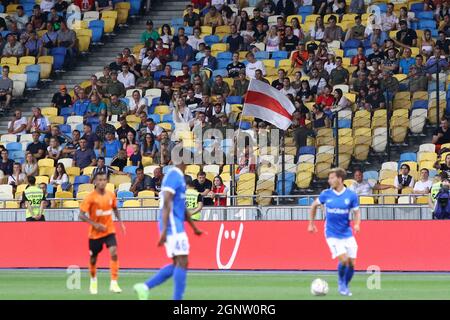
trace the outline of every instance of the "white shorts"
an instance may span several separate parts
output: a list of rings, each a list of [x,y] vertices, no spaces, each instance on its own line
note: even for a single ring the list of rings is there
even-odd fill
[[[173,258],[175,256],[188,255],[189,253],[189,247],[190,249],[188,238],[186,232],[181,232],[183,233],[172,234],[174,235],[168,235],[166,241],[165,246],[167,255],[169,258]]]
[[[352,235],[351,237],[342,239],[334,238],[326,238],[327,243],[331,251],[332,255],[332,259],[334,259],[339,256],[343,254],[345,254],[350,258],[355,259],[357,255],[357,252],[358,246],[354,237]]]

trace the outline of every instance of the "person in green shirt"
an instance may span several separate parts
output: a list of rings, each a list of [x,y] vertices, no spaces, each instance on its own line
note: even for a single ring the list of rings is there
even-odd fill
[[[111,95],[110,102],[107,106],[107,114],[108,116],[115,115],[121,116],[122,115],[126,115],[128,110],[127,106],[124,102],[120,100],[116,94],[112,94],[114,95]]]
[[[45,196],[43,190],[36,185],[36,178],[33,176],[28,176],[28,186],[25,190],[23,194],[23,199],[25,203],[26,209],[26,221],[45,221],[44,211],[44,207],[46,203],[45,200]]]
[[[431,188],[430,193],[429,201],[429,205],[432,210],[434,210],[436,199],[436,197],[440,190],[441,190],[442,184],[447,183],[449,183],[448,176],[449,175],[445,172],[441,172],[439,176],[438,182],[434,183]]]
[[[153,22],[150,20],[148,20],[146,24],[146,29],[141,35],[141,43],[144,43],[151,38],[152,39],[155,41],[160,37],[157,31],[153,30]]]
[[[194,220],[200,220],[201,218],[201,211],[203,207],[203,203],[202,196],[195,188],[193,184],[193,181],[191,176],[185,175],[185,180],[187,189],[186,190],[186,207],[189,212],[191,215],[191,219]]]

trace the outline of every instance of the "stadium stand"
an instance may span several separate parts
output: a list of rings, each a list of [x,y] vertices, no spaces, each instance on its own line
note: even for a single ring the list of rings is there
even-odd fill
[[[362,204],[421,202],[423,197],[404,197],[415,192],[414,186],[399,188],[395,180],[402,175],[402,166],[407,163],[412,181],[419,181],[422,169],[428,169],[430,180],[446,167],[448,121],[439,119],[448,113],[448,63],[450,28],[443,19],[449,12],[432,11],[420,1],[397,1],[393,4],[374,3],[383,9],[379,17],[353,10],[350,1],[339,1],[320,14],[313,6],[295,1],[296,14],[281,12],[265,17],[263,1],[250,6],[227,5],[218,12],[208,7],[185,5],[139,18],[135,24],[130,23],[139,12],[137,2],[113,1],[115,9],[104,11],[85,11],[78,20],[76,5],[70,4],[71,10],[56,11],[47,25],[35,20],[40,13],[39,5],[27,8],[30,25],[24,24],[19,38],[15,40],[15,34],[22,16],[20,6],[7,6],[5,10],[12,20],[7,19],[6,43],[0,63],[3,69],[0,89],[12,79],[13,85],[1,105],[4,114],[11,118],[3,130],[0,141],[12,161],[23,164],[23,170],[29,170],[36,160],[39,168],[34,173],[39,181],[52,185],[51,195],[59,199],[52,206],[71,208],[92,189],[90,177],[97,170],[109,170],[110,188],[118,193],[121,207],[157,206],[160,181],[172,162],[171,152],[178,144],[192,151],[212,149],[218,142],[214,139],[196,140],[194,132],[215,128],[222,132],[232,129],[256,142],[269,135],[273,126],[259,119],[241,114],[250,78],[264,81],[286,94],[295,106],[292,124],[285,134],[284,163],[279,149],[247,148],[233,159],[233,166],[203,163],[188,166],[186,173],[192,177],[209,205],[266,205],[281,199],[294,199],[295,204],[308,205],[310,200],[302,195],[312,194],[324,186],[329,168],[340,166],[351,172],[363,169],[363,180],[383,187],[361,197]],[[26,183],[9,188],[6,180],[12,174],[2,167],[5,185],[0,194],[8,199],[19,198]],[[227,154],[234,146],[233,139],[225,139],[219,143],[219,150]],[[38,36],[41,48],[35,54],[28,42]],[[21,54],[10,54],[11,46],[25,48]],[[35,107],[33,114],[9,113]],[[54,173],[57,163],[63,164],[65,173]],[[121,36],[121,30],[127,30],[134,37]],[[347,186],[358,185],[356,180],[348,179]],[[55,36],[55,46],[46,45]],[[60,183],[66,173],[69,183]],[[249,61],[248,53],[253,53],[255,61]],[[83,136],[86,148],[78,143]],[[135,170],[143,167],[142,177]],[[274,201],[273,194],[283,197]],[[200,176],[205,172],[206,182]]]

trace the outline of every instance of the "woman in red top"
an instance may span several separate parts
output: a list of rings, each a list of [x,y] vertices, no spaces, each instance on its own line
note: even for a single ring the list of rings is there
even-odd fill
[[[227,200],[226,196],[227,196],[228,189],[224,184],[222,179],[219,175],[214,178],[213,184],[212,191],[211,189],[210,196],[215,199],[214,200],[214,206],[226,206],[227,204]]]

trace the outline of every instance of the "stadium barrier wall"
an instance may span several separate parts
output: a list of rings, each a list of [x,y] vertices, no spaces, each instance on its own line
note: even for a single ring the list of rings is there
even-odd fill
[[[311,234],[307,232],[307,221],[213,221],[199,223],[200,228],[206,233],[198,238],[188,230],[191,247],[190,268],[197,269],[272,270],[335,270],[337,262],[332,260],[322,232]],[[371,266],[384,271],[450,271],[450,255],[447,246],[450,221],[363,221],[360,233],[356,236],[359,247],[358,257],[356,266],[358,270],[366,270]],[[0,224],[0,268],[65,268],[75,265],[87,268],[88,254],[87,224],[79,222],[52,222],[38,223],[13,222]],[[121,268],[158,268],[171,261],[166,257],[164,248],[157,247],[158,235],[157,222],[126,222],[127,232],[125,236],[118,232],[118,251]],[[99,256],[100,267],[108,267],[108,254],[105,249]],[[320,231],[324,222],[318,221],[317,225]]]

